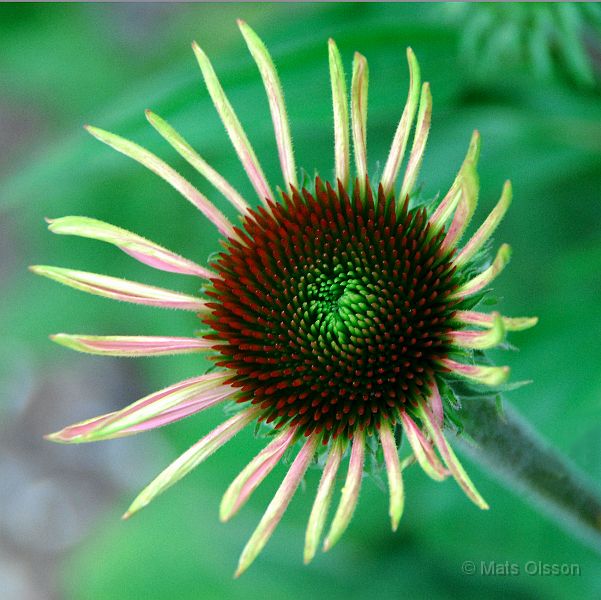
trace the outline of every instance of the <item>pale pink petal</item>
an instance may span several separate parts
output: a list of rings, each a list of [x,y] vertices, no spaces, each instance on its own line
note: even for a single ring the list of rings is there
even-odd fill
[[[144,336],[105,336],[73,335],[60,333],[50,336],[54,342],[77,351],[98,355],[115,356],[158,356],[199,352],[211,348],[216,342],[200,338],[174,337]]]
[[[125,155],[135,160],[156,174],[167,182],[203,213],[218,229],[226,237],[232,237],[234,234],[232,226],[228,219],[198,190],[176,171],[155,155],[137,144],[118,136],[95,127],[86,126],[87,131],[95,137]]]
[[[273,200],[274,197],[254,151],[222,87],[208,58],[202,49],[194,42],[192,46],[204,78],[209,93],[242,164],[249,178],[261,201],[265,203],[269,200]]]
[[[266,510],[260,522],[242,552],[235,575],[236,578],[247,569],[265,546],[283,515],[314,456],[319,441],[317,436],[310,436],[298,454],[272,500]]]
[[[84,292],[109,298],[132,303],[159,307],[202,312],[206,310],[206,303],[199,298],[157,287],[94,273],[56,267],[38,265],[29,267],[32,272],[49,278]]]
[[[368,66],[366,58],[359,53],[355,53],[353,64],[353,72],[351,86],[351,117],[353,141],[354,153],[357,176],[362,195],[365,190],[366,177],[368,173],[367,164],[367,117],[368,95]]]
[[[285,106],[284,95],[274,63],[266,47],[254,31],[243,20],[238,20],[239,28],[258,67],[263,81],[269,103],[281,167],[286,189],[290,192],[290,186],[298,188],[297,176],[288,119]]]
[[[332,92],[334,123],[335,147],[335,171],[336,177],[345,189],[348,185],[349,179],[350,148],[349,143],[349,121],[347,91],[344,69],[340,53],[333,39],[328,40],[329,60],[329,68]]]
[[[232,375],[223,372],[204,375],[188,379],[153,393],[120,410],[69,426],[46,437],[51,440],[62,443],[81,443],[121,437],[152,427],[148,423],[155,423],[157,419],[169,411],[195,406],[194,412],[206,409],[234,394],[236,389],[223,383]]]
[[[155,429],[181,420],[206,409],[222,401],[232,397],[237,391],[230,386],[225,385],[217,387],[210,393],[208,393],[204,396],[189,400],[173,408],[166,410],[160,414],[145,421],[139,424],[129,427],[125,433],[120,434],[119,438],[134,433]]]
[[[505,382],[509,375],[509,367],[505,367],[474,365],[463,364],[448,358],[440,360],[440,364],[456,374],[479,383],[491,386],[496,386]]]
[[[466,169],[469,169],[475,173],[480,151],[480,136],[477,130],[473,132],[467,152],[461,167],[458,172],[456,177],[448,192],[438,206],[430,218],[429,221],[434,229],[439,229],[444,225],[454,212],[460,200],[464,190],[463,189],[462,182]]]
[[[425,437],[417,425],[405,411],[401,411],[401,418],[405,433],[413,451],[415,457],[426,474],[436,481],[441,481],[447,476],[448,472],[439,461],[430,443]]]
[[[138,235],[110,224],[91,218],[75,216],[70,216],[57,219],[47,219],[49,230],[55,233],[65,235],[74,235],[98,240],[113,244],[140,262],[161,270],[183,274],[199,276],[207,279],[216,276],[213,272],[190,261]]]
[[[365,454],[365,433],[362,431],[355,431],[353,438],[350,461],[346,480],[342,492],[340,502],[329,531],[324,543],[324,551],[329,550],[340,538],[348,526],[350,522],[357,504],[361,487]]]
[[[470,499],[481,509],[489,509],[488,505],[480,495],[451,448],[437,424],[434,417],[428,407],[421,404],[418,408],[420,417],[434,441],[442,457],[454,478]]]
[[[290,446],[295,438],[296,428],[289,428],[270,442],[243,470],[232,483],[224,495],[220,507],[220,520],[226,521],[236,514],[249,498],[252,493],[279,462],[285,452]]]
[[[511,203],[512,197],[512,189],[510,181],[506,181],[500,198],[497,204],[483,223],[454,260],[455,264],[462,265],[469,261],[482,247],[494,232],[504,216]]]
[[[168,123],[150,110],[146,110],[146,117],[150,123],[157,131],[180,155],[215,187],[241,214],[245,214],[250,208],[248,204],[232,185],[203,159],[181,135]]]
[[[463,348],[472,349],[488,349],[496,346],[503,342],[505,335],[505,329],[501,315],[497,312],[492,313],[492,327],[488,329],[476,331],[465,330],[451,331],[449,335],[452,344]]]
[[[474,294],[480,291],[489,285],[503,270],[510,260],[511,254],[511,250],[509,244],[503,244],[499,249],[493,263],[484,271],[459,287],[453,294],[455,297],[464,298]]]
[[[425,82],[422,86],[419,109],[417,118],[415,134],[409,159],[402,184],[399,198],[403,202],[412,191],[418,176],[424,154],[430,127],[432,110],[432,100],[429,83]]]
[[[452,249],[461,238],[465,230],[469,224],[476,209],[479,191],[479,180],[474,164],[469,163],[462,169],[461,188],[461,192],[457,206],[452,220],[442,244],[442,248],[445,250]]]
[[[434,381],[432,381],[431,386],[431,391],[430,395],[428,399],[428,403],[434,414],[440,427],[442,428],[444,423],[444,413],[441,395],[437,383]]]
[[[331,500],[333,495],[336,477],[346,446],[346,442],[340,437],[334,441],[323,470],[322,475],[312,509],[308,523],[305,537],[304,560],[306,565],[313,559],[320,541]]]
[[[489,328],[493,327],[494,319],[492,314],[482,313],[475,311],[457,311],[454,318],[459,321],[468,324]],[[538,321],[538,317],[522,317],[516,318],[506,317],[502,317],[504,327],[506,331],[521,331],[532,327],[536,325]]]
[[[252,407],[237,414],[226,421],[200,440],[174,461],[151,482],[135,499],[123,517],[128,518],[138,511],[146,506],[155,498],[181,479],[243,429],[258,416],[259,411],[258,407]]]
[[[391,518],[392,531],[396,531],[403,512],[404,504],[404,490],[399,457],[398,452],[391,427],[387,422],[382,422],[380,426],[380,438],[384,455],[389,485],[389,493],[390,499],[389,514]]]
[[[407,48],[407,58],[409,66],[409,90],[406,103],[392,143],[381,181],[384,193],[387,198],[390,195],[394,188],[400,167],[403,160],[408,140],[412,127],[418,105],[420,90],[420,71],[418,62],[411,48]]]

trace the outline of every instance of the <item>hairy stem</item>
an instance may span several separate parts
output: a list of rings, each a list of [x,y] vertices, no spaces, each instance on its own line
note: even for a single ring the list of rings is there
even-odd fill
[[[475,399],[464,399],[461,412],[466,434],[475,444],[457,437],[464,449],[478,462],[494,473],[516,491],[523,492],[530,502],[543,510],[552,520],[572,535],[576,535],[601,554],[601,492],[579,469],[554,449],[504,400],[504,410],[500,411],[495,398]]]

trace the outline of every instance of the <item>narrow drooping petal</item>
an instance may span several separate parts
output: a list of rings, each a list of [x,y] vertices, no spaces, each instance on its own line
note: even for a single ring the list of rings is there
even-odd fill
[[[492,314],[488,313],[482,313],[475,311],[457,311],[455,314],[455,319],[464,323],[489,328],[494,327],[494,318]],[[519,317],[515,318],[502,316],[502,320],[505,331],[520,331],[528,329],[536,325],[538,321],[538,317]]]
[[[145,114],[149,122],[162,137],[193,167],[215,187],[241,214],[245,214],[249,208],[248,204],[235,188],[203,159],[181,135],[168,123],[163,119],[148,109]]]
[[[286,190],[290,192],[290,185],[298,189],[298,184],[292,142],[282,87],[274,64],[268,50],[254,31],[243,20],[237,20],[240,30],[259,69],[268,98],[282,172]]]
[[[440,462],[431,445],[417,425],[405,411],[401,411],[401,417],[404,431],[412,449],[413,453],[419,464],[426,474],[436,481],[442,481],[447,476],[448,472]]]
[[[220,507],[220,520],[226,521],[236,514],[249,498],[252,493],[279,462],[285,452],[293,442],[296,432],[295,428],[288,428],[263,449],[243,470],[232,483],[224,495]]]
[[[173,408],[167,410],[141,423],[132,426],[127,429],[127,435],[151,430],[171,424],[179,421],[206,409],[215,404],[233,396],[234,392],[226,386],[222,386],[218,389],[215,389],[211,394],[199,399],[194,399]],[[123,438],[123,435],[118,436]]]
[[[192,405],[196,408],[194,413],[205,409],[236,393],[236,389],[223,383],[229,378],[229,373],[213,373],[185,380],[153,393],[120,410],[69,426],[58,432],[47,436],[50,440],[63,443],[82,443],[121,437],[139,432],[141,427],[170,411],[183,410]]]
[[[340,53],[334,40],[330,38],[328,43],[329,57],[329,67],[331,83],[333,106],[335,143],[335,171],[336,179],[340,181],[344,188],[348,187],[350,172],[349,122],[346,80],[342,61]]]
[[[49,230],[55,233],[65,235],[74,235],[106,242],[114,245],[137,260],[154,268],[165,271],[197,276],[208,279],[217,275],[205,268],[166,249],[159,245],[131,232],[102,221],[87,217],[73,216],[68,216],[56,219],[47,219]]]
[[[198,190],[175,170],[149,151],[135,143],[116,135],[95,127],[86,126],[87,131],[99,140],[112,147],[119,152],[135,160],[156,174],[167,182],[195,206],[215,225],[222,235],[229,237],[233,236],[232,225],[222,212],[218,209]]]
[[[436,229],[442,227],[454,212],[461,198],[463,191],[462,182],[467,168],[475,171],[480,153],[480,136],[477,130],[473,132],[467,152],[463,162],[451,187],[432,215],[429,220],[432,226]]]
[[[211,63],[205,53],[197,44],[193,43],[192,47],[203,75],[204,80],[210,95],[219,115],[242,164],[256,192],[263,203],[274,198],[273,194],[268,183],[253,149],[243,129],[241,124],[223,90]]]
[[[430,127],[432,110],[432,98],[429,83],[425,82],[422,86],[419,109],[414,138],[399,197],[402,203],[412,191],[418,176],[424,154]]]
[[[490,284],[503,270],[510,260],[511,254],[511,247],[507,244],[503,244],[499,249],[492,264],[484,271],[458,288],[454,294],[456,297],[465,298],[478,292]]]
[[[349,524],[357,504],[361,487],[365,454],[365,433],[362,431],[357,431],[353,438],[349,467],[345,483],[342,492],[340,502],[329,531],[324,543],[324,551],[328,550],[335,545],[345,531]]]
[[[463,248],[454,261],[457,265],[464,265],[478,252],[494,232],[504,216],[511,203],[512,197],[512,189],[510,181],[506,181],[500,198],[497,204],[476,232]]]
[[[461,187],[461,192],[453,218],[449,226],[447,233],[443,242],[443,248],[451,250],[461,238],[465,230],[469,224],[474,213],[477,205],[479,190],[479,180],[474,163],[468,162],[462,170]]]
[[[402,163],[418,105],[420,90],[421,79],[419,66],[416,58],[411,48],[407,48],[407,58],[409,66],[409,89],[406,103],[392,142],[388,158],[386,163],[381,181],[386,198],[393,192],[400,167]]]
[[[442,431],[438,426],[430,410],[424,405],[419,405],[418,410],[421,420],[430,434],[449,470],[457,482],[471,500],[481,509],[489,509],[488,505],[478,492],[448,443],[445,438]]]
[[[487,349],[492,348],[500,344],[503,340],[505,336],[505,329],[502,317],[496,312],[491,314],[492,322],[492,327],[486,330],[475,331],[465,330],[452,331],[449,335],[453,344],[464,348],[473,349]]]
[[[368,79],[369,77],[367,59],[359,53],[354,53],[353,70],[351,88],[351,115],[354,153],[355,160],[356,172],[362,195],[365,190],[365,184],[367,173],[367,117],[368,95]]]
[[[293,462],[288,472],[266,510],[260,522],[245,547],[240,557],[238,567],[235,574],[236,578],[247,569],[265,546],[282,517],[302,479],[314,455],[318,442],[317,436],[310,436],[307,440]]]
[[[390,500],[389,513],[391,520],[392,530],[396,531],[403,512],[404,504],[404,489],[399,457],[398,452],[391,427],[387,422],[382,422],[380,426],[380,438],[384,455],[388,479]]]
[[[509,376],[509,367],[504,366],[500,367],[494,366],[470,365],[461,363],[447,358],[440,361],[443,366],[456,374],[479,383],[490,386],[494,386],[499,385],[505,382]]]
[[[205,311],[205,302],[199,298],[157,287],[94,273],[56,267],[39,265],[30,267],[32,272],[49,278],[84,292],[109,298],[132,303],[159,307],[201,312]]]
[[[158,475],[135,499],[122,518],[128,518],[138,511],[146,506],[155,498],[181,479],[243,429],[256,418],[258,410],[255,406],[240,412],[223,423],[187,450]]]
[[[338,470],[346,447],[346,443],[342,437],[338,437],[334,442],[331,448],[323,470],[318,489],[309,519],[306,531],[304,553],[304,561],[307,565],[314,557],[319,544],[332,498]]]
[[[73,335],[60,333],[50,336],[54,342],[77,351],[97,355],[130,357],[141,356],[156,356],[192,353],[204,351],[213,346],[215,342],[199,338],[147,336],[105,336]]]

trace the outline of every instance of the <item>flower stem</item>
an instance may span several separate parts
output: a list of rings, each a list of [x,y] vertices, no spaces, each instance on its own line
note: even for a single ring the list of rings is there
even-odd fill
[[[556,523],[569,533],[580,538],[601,554],[601,492],[587,476],[543,439],[508,402],[504,400],[504,408],[500,410],[495,397],[474,399],[462,399],[463,406],[461,411],[465,437],[472,438],[474,445],[460,435],[458,439],[465,450],[477,461],[517,492],[523,492],[531,503],[540,508]]]

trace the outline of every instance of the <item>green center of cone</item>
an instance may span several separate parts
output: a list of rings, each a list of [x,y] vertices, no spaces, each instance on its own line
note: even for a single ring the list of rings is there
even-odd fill
[[[328,338],[332,335],[336,336],[340,342],[346,342],[349,335],[361,336],[364,330],[368,329],[372,323],[371,318],[374,314],[369,305],[376,301],[376,296],[368,290],[366,285],[351,274],[342,272],[342,268],[335,269],[336,273],[329,276],[323,273],[317,273],[306,286],[306,320],[312,324],[310,328],[311,332]]]

